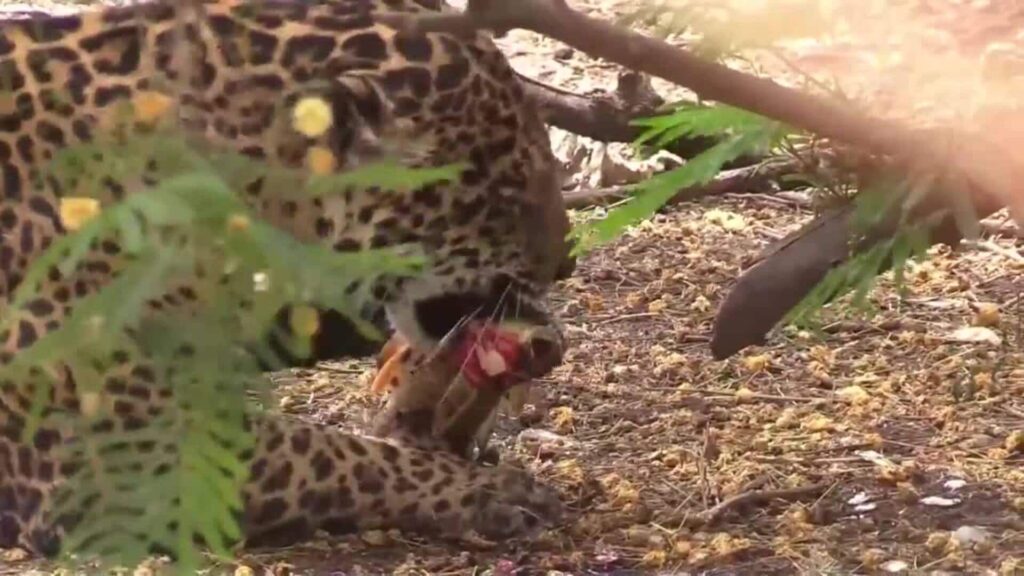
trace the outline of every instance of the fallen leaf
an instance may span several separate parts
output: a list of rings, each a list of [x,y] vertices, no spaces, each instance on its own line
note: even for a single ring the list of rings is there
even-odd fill
[[[614,506],[622,506],[630,504],[634,504],[639,501],[639,493],[632,483],[622,478],[618,474],[612,473],[600,479],[602,485],[608,493],[611,501]]]
[[[704,220],[712,224],[717,225],[726,230],[731,231],[737,231],[746,229],[746,223],[744,219],[741,215],[728,211],[717,209],[712,209],[705,213]]]
[[[642,558],[640,562],[641,565],[648,568],[659,568],[663,567],[667,560],[667,553],[663,550],[649,550]]]
[[[574,459],[569,459],[558,462],[555,467],[554,476],[559,480],[569,485],[578,486],[583,484],[585,479],[585,473],[579,462]]]
[[[737,401],[744,402],[751,400],[755,397],[755,393],[748,388],[744,387],[737,390],[734,395]]]
[[[826,431],[834,428],[834,422],[826,416],[822,414],[812,414],[800,422],[801,429],[812,432]]]
[[[861,404],[865,403],[871,399],[870,395],[863,387],[852,385],[843,388],[837,391],[837,395],[846,402],[853,404]]]
[[[1011,453],[1018,452],[1024,452],[1024,430],[1016,430],[1009,434],[1006,439],[1004,445],[1007,451]]]
[[[27,551],[21,548],[14,548],[0,551],[0,559],[2,559],[6,562],[22,562],[29,559],[30,555]]]
[[[722,532],[715,535],[711,540],[709,545],[718,556],[730,555],[742,550],[749,548],[751,544],[750,540],[740,537],[736,537],[730,534]]]
[[[998,326],[1000,322],[1000,314],[999,305],[992,303],[985,302],[977,304],[977,309],[973,321],[973,325],[979,327],[991,327]]]
[[[943,531],[934,532],[929,535],[926,541],[925,546],[934,553],[940,553],[945,549],[949,542],[950,538],[950,533]]]
[[[956,342],[965,343],[984,343],[996,346],[1000,345],[1002,341],[998,334],[988,327],[972,326],[968,327],[963,327],[957,330],[951,335],[951,339]]]
[[[743,359],[743,364],[746,369],[752,372],[761,372],[767,369],[771,363],[770,357],[766,354],[756,355],[747,357]]]
[[[707,298],[702,295],[696,297],[693,301],[690,306],[691,309],[697,312],[706,312],[711,309],[711,302]]]
[[[792,428],[798,424],[796,411],[792,408],[785,408],[783,411],[775,421],[775,425],[780,428]]]
[[[877,548],[873,548],[864,551],[861,555],[861,562],[865,569],[872,570],[880,566],[885,556],[885,552]]]
[[[558,433],[563,434],[571,433],[574,427],[574,412],[572,408],[567,406],[551,408],[550,415],[552,426]]]
[[[1024,561],[1014,558],[1009,558],[1000,563],[999,569],[999,576],[1019,576],[1024,570]]]
[[[649,303],[647,308],[649,313],[658,313],[662,312],[668,308],[668,304],[664,300],[660,298]]]

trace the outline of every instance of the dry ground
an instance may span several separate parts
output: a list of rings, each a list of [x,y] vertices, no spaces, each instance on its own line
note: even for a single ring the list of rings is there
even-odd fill
[[[913,270],[903,301],[886,285],[871,298],[882,309],[870,319],[826,312],[821,333],[784,330],[768,346],[723,363],[711,361],[704,344],[715,305],[745,256],[802,221],[803,214],[760,198],[711,202],[680,208],[583,261],[575,278],[564,284],[555,296],[574,343],[565,366],[540,386],[542,399],[516,421],[505,421],[499,436],[505,459],[514,457],[559,487],[572,513],[568,523],[532,543],[505,543],[493,549],[447,547],[405,534],[381,546],[352,536],[247,559],[251,566],[285,562],[317,574],[379,574],[402,570],[407,574],[525,574],[560,572],[571,574],[692,573],[719,574],[865,574],[871,566],[894,569],[904,564],[923,573],[983,573],[983,568],[1007,570],[1024,555],[1024,387],[1016,271],[1024,267],[1011,241],[997,241],[998,251],[943,252]],[[329,422],[349,422],[373,408],[356,366],[335,365],[282,380],[287,408]],[[821,487],[798,501],[775,500],[725,514],[711,526],[685,529],[689,518],[746,489]],[[976,334],[957,330],[976,322],[972,304],[994,302],[1005,307],[993,332],[973,331],[1003,344],[964,342]],[[716,210],[742,215],[746,227],[731,232],[706,217]],[[976,535],[984,541],[962,546],[950,533],[959,529],[960,538]]]
[[[535,400],[519,418],[503,420],[497,439],[504,461],[516,460],[559,488],[570,513],[565,523],[534,541],[450,546],[412,535],[374,533],[321,540],[287,550],[248,554],[240,561],[258,574],[574,574],[690,574],[727,575],[909,573],[1024,574],[1024,350],[1023,258],[1016,238],[997,238],[955,253],[940,249],[931,260],[913,267],[901,298],[886,277],[872,294],[873,316],[832,309],[822,313],[820,330],[782,329],[771,336],[770,344],[721,363],[711,360],[706,345],[714,311],[744,263],[767,244],[801,225],[811,214],[796,204],[766,196],[735,196],[679,206],[582,259],[575,277],[559,286],[554,298],[573,344],[563,367],[536,387]],[[334,363],[278,376],[282,409],[328,423],[361,427],[380,401],[368,392],[369,363]],[[1022,27],[1017,3],[909,2],[928,18],[920,25],[976,63],[987,45],[1012,38]],[[568,51],[554,42],[518,32],[501,41],[517,67],[533,77],[580,91],[612,85],[616,69]],[[843,40],[828,48],[797,46],[792,51],[816,71],[857,71],[871,94],[886,92],[890,110],[915,100],[897,89],[911,61],[887,67],[863,61],[866,44]],[[556,148],[571,164],[577,186],[599,185],[609,177],[602,147],[554,131]],[[791,494],[732,508],[705,525],[694,520],[721,501],[750,490],[791,490]],[[573,2],[601,15],[615,15],[627,2]],[[956,108],[964,99],[934,98]],[[45,566],[18,564],[21,573]],[[862,18],[880,26],[865,7]]]

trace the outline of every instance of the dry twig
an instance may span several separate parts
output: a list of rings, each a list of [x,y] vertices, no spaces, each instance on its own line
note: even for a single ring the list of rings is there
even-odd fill
[[[706,526],[715,523],[724,515],[729,512],[742,507],[765,504],[774,500],[781,500],[790,501],[820,494],[831,488],[832,483],[819,483],[806,486],[785,489],[757,490],[746,491],[726,499],[713,507],[689,518],[686,523],[692,527]]]
[[[618,84],[613,92],[603,92],[587,95],[577,94],[519,74],[519,78],[529,96],[538,104],[545,122],[574,134],[590,138],[600,142],[633,142],[645,131],[645,127],[633,124],[634,120],[656,115],[663,110],[665,103],[651,87],[647,76],[630,72],[619,74]],[[720,142],[720,138],[696,135],[681,137],[664,145],[663,149],[686,159],[692,158],[709,149]],[[748,166],[759,162],[764,158],[747,155],[736,159],[725,166],[730,167]]]
[[[719,195],[727,193],[755,192],[760,191],[783,174],[793,173],[797,168],[790,161],[755,165],[726,171],[707,184],[693,186],[681,189],[666,204],[676,204],[681,202],[690,201],[706,196]],[[617,187],[567,192],[563,196],[567,208],[581,208],[606,202],[621,200],[630,196],[630,186]]]

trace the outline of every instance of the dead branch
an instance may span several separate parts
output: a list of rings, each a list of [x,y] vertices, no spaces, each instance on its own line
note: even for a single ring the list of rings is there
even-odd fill
[[[642,131],[629,123],[636,118],[656,114],[665,102],[652,90],[627,89],[627,86],[641,84],[636,73],[627,73],[619,76],[615,92],[602,92],[592,95],[581,95],[552,86],[519,74],[519,78],[530,97],[537,102],[546,121],[555,126],[570,132],[604,142],[633,142]]]
[[[552,86],[522,75],[518,75],[529,96],[537,103],[546,122],[563,130],[601,142],[634,142],[643,132],[643,128],[631,124],[634,120],[656,115],[664,110],[664,100],[651,88],[648,76],[626,71],[618,76],[618,84],[613,92],[600,92],[595,94],[581,95]],[[664,149],[685,159],[693,158],[718,143],[718,138],[703,136],[686,136],[667,144]],[[730,163],[731,167],[751,165],[762,159],[751,157],[741,157]]]
[[[828,138],[862,148],[875,154],[901,159],[908,167],[927,168],[963,184],[955,188],[998,198],[1016,214],[1024,214],[1024,196],[1012,194],[1015,176],[1024,172],[1024,167],[1000,146],[976,136],[932,131],[914,131],[890,121],[868,116],[835,100],[784,87],[770,80],[743,73],[704,59],[660,40],[620,28],[611,23],[587,16],[570,8],[564,0],[469,0],[465,13],[417,15],[390,14],[381,18],[397,28],[422,32],[441,31],[457,34],[471,34],[480,29],[491,30],[500,35],[513,28],[527,29],[561,41],[592,56],[606,59],[632,70],[656,76],[690,89],[702,98],[738,107]]]
[[[715,359],[726,359],[748,346],[763,344],[766,334],[833,269],[844,264],[853,256],[891,238],[897,232],[900,220],[900,208],[893,209],[877,226],[864,232],[860,241],[852,245],[850,241],[855,232],[855,205],[851,204],[825,213],[783,239],[767,248],[739,278],[719,307],[712,333],[711,350]],[[955,247],[964,236],[952,213],[951,200],[949,195],[929,195],[908,218],[911,223],[922,222],[939,214],[945,214],[928,232],[930,244],[944,243]],[[992,196],[975,197],[974,209],[979,219],[987,217],[1001,207]],[[886,260],[882,265],[883,270],[892,264]]]
[[[667,202],[671,205],[693,200],[706,196],[725,194],[725,193],[762,192],[781,175],[794,172],[798,167],[788,161],[768,164],[750,166],[724,171],[711,182],[682,189]],[[603,203],[621,200],[630,197],[631,191],[627,185],[607,188],[567,192],[562,195],[567,208],[581,208]]]
[[[833,485],[830,483],[820,483],[796,488],[765,490],[752,490],[741,493],[726,499],[709,509],[701,513],[688,518],[686,524],[691,527],[707,526],[716,522],[728,512],[748,506],[763,505],[775,500],[791,501],[812,496],[817,496],[829,489]]]

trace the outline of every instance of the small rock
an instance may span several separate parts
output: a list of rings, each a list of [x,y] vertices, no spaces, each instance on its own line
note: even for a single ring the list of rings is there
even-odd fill
[[[847,502],[849,505],[856,506],[863,504],[869,501],[870,497],[867,493],[862,491],[853,496],[854,497],[849,498]]]
[[[575,52],[572,48],[568,47],[564,47],[557,49],[554,53],[554,59],[562,61],[568,60],[572,58]]]
[[[573,439],[542,429],[531,428],[522,431],[517,438],[518,443],[526,445],[550,444],[561,445],[566,445],[574,443]]]
[[[21,562],[26,560],[29,558],[29,554],[26,550],[19,548],[14,548],[12,549],[0,551],[0,559],[6,562]]]
[[[922,498],[920,502],[925,505],[929,506],[942,507],[946,508],[955,506],[961,503],[961,500],[937,496],[927,496],[929,497]]]
[[[954,531],[952,535],[953,540],[964,546],[970,545],[983,544],[987,542],[989,538],[988,534],[983,529],[973,526],[962,526]]]
[[[883,571],[891,573],[898,573],[907,571],[910,565],[906,562],[901,560],[890,560],[881,564],[880,567]]]
[[[955,491],[960,489],[964,487],[967,483],[964,479],[960,478],[951,478],[944,483],[944,487],[950,490]]]
[[[955,331],[950,337],[952,341],[963,343],[982,343],[994,346],[999,346],[1002,342],[1001,337],[994,331],[987,327],[973,326],[961,328]]]
[[[387,544],[389,540],[388,534],[381,530],[369,530],[361,534],[360,537],[362,541],[371,546],[382,546]]]

